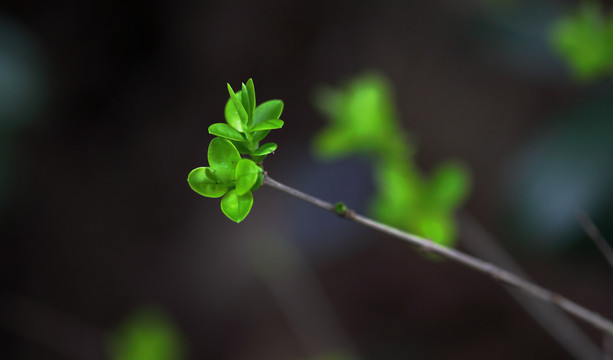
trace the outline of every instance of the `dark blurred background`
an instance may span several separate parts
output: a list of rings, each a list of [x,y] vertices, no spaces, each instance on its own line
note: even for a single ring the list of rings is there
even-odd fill
[[[223,120],[227,81],[235,86],[253,76],[259,101],[280,97],[285,103],[284,128],[270,135],[280,148],[266,160],[266,169],[275,179],[330,201],[344,200],[349,206],[363,212],[373,188],[369,167],[358,158],[331,163],[318,162],[311,154],[311,139],[326,121],[312,106],[313,91],[323,83],[337,86],[369,69],[385,74],[393,85],[403,126],[417,143],[416,159],[425,172],[446,157],[463,159],[473,174],[473,190],[465,209],[500,240],[538,282],[613,318],[611,269],[582,231],[574,215],[578,206],[586,210],[607,238],[612,238],[613,181],[613,87],[609,78],[585,83],[575,81],[549,41],[551,23],[578,4],[572,1],[340,1],[312,2],[190,1],[156,2],[62,1],[46,2],[5,0],[0,15],[0,263],[2,268],[1,349],[2,359],[110,359],[130,319],[150,308],[175,337],[176,358],[236,360],[299,359],[561,359],[570,357],[496,282],[455,264],[428,260],[405,244],[344,221],[267,187],[256,192],[253,211],[242,224],[233,224],[219,211],[219,200],[202,198],[189,189],[185,178],[192,168],[206,165],[207,126]],[[601,334],[581,324],[593,341],[601,344]]]

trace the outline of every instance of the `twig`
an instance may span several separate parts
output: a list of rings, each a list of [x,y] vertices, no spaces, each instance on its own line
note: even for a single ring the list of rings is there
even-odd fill
[[[578,220],[581,225],[588,236],[593,241],[610,265],[613,267],[613,250],[604,237],[600,232],[588,215],[582,211],[578,215]]]
[[[585,308],[560,295],[517,276],[494,265],[451,248],[444,247],[424,238],[398,230],[346,209],[340,215],[350,220],[405,241],[418,247],[427,252],[431,252],[457,262],[465,266],[486,274],[503,283],[520,289],[529,294],[542,300],[556,305],[568,313],[605,332],[613,335],[613,323],[599,314]],[[337,213],[335,205],[299,191],[276,181],[265,175],[263,183],[328,211]]]
[[[602,351],[590,339],[564,312],[548,303],[539,300],[516,288],[504,287],[509,293],[534,319],[544,329],[564,348],[577,359],[603,359]],[[532,281],[516,262],[492,235],[469,214],[465,212],[460,212],[459,217],[462,230],[460,240],[460,244],[464,245],[471,253],[485,260],[493,263],[527,280]]]

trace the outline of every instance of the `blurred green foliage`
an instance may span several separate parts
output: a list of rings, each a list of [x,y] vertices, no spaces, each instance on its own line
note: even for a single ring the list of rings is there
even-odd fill
[[[586,1],[578,8],[560,19],[553,25],[552,38],[553,46],[568,64],[574,76],[581,81],[590,81],[606,75],[610,75],[613,71],[613,15],[605,14],[598,2]]]
[[[140,309],[124,321],[115,332],[111,335],[107,344],[110,359],[115,360],[179,360],[186,359],[184,341],[180,332],[170,317],[160,309],[151,307],[146,307]]]
[[[469,172],[461,163],[449,161],[439,165],[430,177],[422,176],[412,158],[414,150],[409,138],[400,128],[393,100],[393,92],[388,82],[383,76],[376,74],[367,74],[355,79],[344,89],[321,88],[316,94],[316,105],[329,120],[329,125],[318,134],[313,143],[315,152],[319,158],[330,160],[354,154],[364,155],[372,163],[377,192],[372,202],[372,211],[379,220],[430,239],[445,246],[453,245],[456,234],[456,228],[453,213],[466,197],[469,190]]]

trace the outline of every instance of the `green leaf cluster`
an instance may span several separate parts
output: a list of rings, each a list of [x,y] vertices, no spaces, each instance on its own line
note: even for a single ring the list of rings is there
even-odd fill
[[[393,99],[393,91],[387,80],[379,74],[367,74],[355,79],[344,89],[323,88],[316,95],[316,105],[329,120],[329,125],[316,136],[313,143],[315,153],[325,159],[332,159],[355,154],[365,155],[372,163],[377,191],[371,203],[371,210],[379,220],[430,239],[442,245],[451,246],[455,242],[456,226],[453,216],[455,209],[463,202],[469,191],[469,172],[460,162],[448,161],[439,165],[428,178],[419,171],[412,157],[413,149],[408,137],[400,128]]]
[[[564,16],[555,23],[552,29],[552,42],[555,49],[564,59],[568,64],[576,78],[582,81],[589,81],[613,73],[613,14],[605,15],[598,2],[585,2],[573,12]]]
[[[279,100],[270,100],[256,106],[256,100],[253,79],[248,79],[247,84],[243,83],[240,90],[236,93],[228,83],[227,86],[229,97],[225,107],[225,123],[216,123],[209,126],[208,132],[216,137],[210,142],[207,154],[209,166],[196,168],[189,173],[188,182],[191,188],[200,195],[213,198],[223,197],[221,201],[221,209],[226,216],[236,222],[241,222],[249,213],[253,204],[253,197],[252,192],[261,185],[263,178],[262,162],[265,157],[276,150],[278,144],[272,143],[259,144],[272,130],[281,128],[284,123],[280,118],[283,108],[283,102]]]

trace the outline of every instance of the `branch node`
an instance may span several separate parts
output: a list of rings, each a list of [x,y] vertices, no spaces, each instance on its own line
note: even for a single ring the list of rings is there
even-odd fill
[[[493,278],[503,283],[520,289],[529,294],[546,302],[553,303],[568,313],[609,334],[613,334],[613,323],[599,314],[577,304],[556,293],[552,293],[547,289],[537,285],[497,266],[454,249],[444,247],[435,243],[430,243],[427,247],[422,244],[427,240],[413,234],[401,231],[360,215],[349,209],[341,201],[335,205],[301,192],[265,176],[263,183],[309,203],[370,228],[395,237],[451,260],[455,261],[465,266],[489,275]]]
[[[419,251],[424,254],[430,254],[434,253],[434,252],[431,246],[424,244],[419,246]]]
[[[339,216],[344,218],[349,219],[353,218],[355,216],[355,212],[347,207],[343,202],[337,202],[334,207],[335,213]]]

